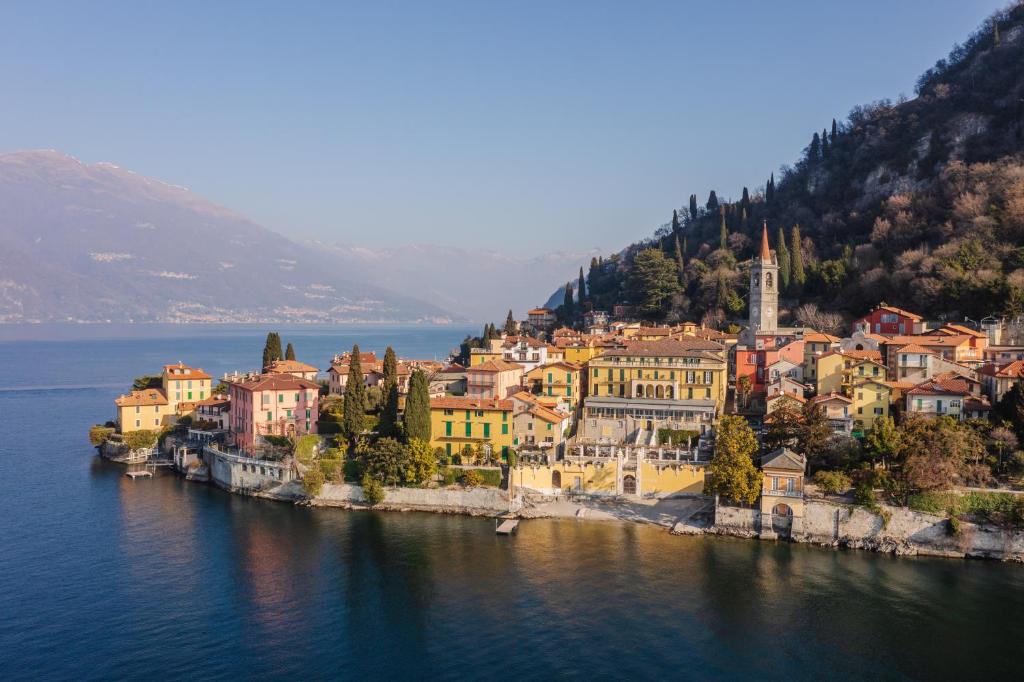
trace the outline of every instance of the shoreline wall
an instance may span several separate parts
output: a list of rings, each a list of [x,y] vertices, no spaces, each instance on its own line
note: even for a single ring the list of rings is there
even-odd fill
[[[472,515],[490,515],[506,513],[510,510],[507,494],[499,489],[482,487],[466,489],[456,488],[385,488],[385,499],[373,509],[395,511],[410,510]],[[324,485],[319,495],[308,502],[310,506],[353,508],[366,507],[361,486],[350,484],[328,484]]]
[[[881,505],[884,517],[862,507],[809,498],[805,503],[804,517],[794,524],[791,539],[795,542],[860,549],[910,556],[918,555],[963,558],[987,558],[1003,560],[1024,561],[1024,531],[1009,530],[994,526],[962,522],[958,533],[953,535],[946,517],[913,511],[905,508]],[[708,532],[750,538],[759,536],[761,531],[761,516],[759,510],[719,505],[715,513],[715,524]]]

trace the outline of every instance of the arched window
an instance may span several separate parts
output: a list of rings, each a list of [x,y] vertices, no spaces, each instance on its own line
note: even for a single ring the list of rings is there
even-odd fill
[[[561,489],[561,473],[558,471],[553,471],[551,477],[551,487],[554,489]]]
[[[646,388],[646,397],[649,398],[653,398],[654,396],[653,386],[651,385],[647,385]]]
[[[766,273],[765,278],[765,288],[770,291],[773,287],[773,277],[772,273]]]
[[[628,495],[636,495],[636,480],[634,476],[630,475],[626,475],[623,479],[623,494]]]
[[[665,398],[664,397],[664,388],[661,384],[656,387],[656,398],[661,399]]]
[[[636,398],[640,398],[644,397],[644,389],[643,385],[637,385],[636,390]]]
[[[666,389],[665,397],[670,400],[673,399],[674,390],[672,386],[667,386]]]
[[[773,508],[772,513],[774,516],[785,517],[790,517],[793,513],[791,508],[787,505],[783,503],[779,503]]]

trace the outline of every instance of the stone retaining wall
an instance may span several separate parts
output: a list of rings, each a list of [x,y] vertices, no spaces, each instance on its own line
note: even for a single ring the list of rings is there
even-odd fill
[[[509,508],[508,498],[504,492],[496,488],[482,487],[465,489],[452,487],[435,489],[425,488],[385,488],[385,500],[374,508],[389,510],[412,510],[475,515],[493,515],[507,512]],[[325,484],[318,496],[308,503],[314,506],[328,506],[349,508],[366,506],[361,486],[349,484]]]
[[[901,555],[924,555],[958,557],[979,557],[1005,560],[1024,561],[1024,532],[1004,530],[999,527],[962,522],[958,533],[954,536],[945,517],[913,511],[905,508],[882,505],[883,516],[861,507],[822,500],[809,499],[805,504],[805,513],[800,524],[794,524],[792,540],[799,542],[864,549]],[[715,525],[710,532],[745,537],[756,537],[760,531],[760,512],[756,510],[718,505],[715,514]]]

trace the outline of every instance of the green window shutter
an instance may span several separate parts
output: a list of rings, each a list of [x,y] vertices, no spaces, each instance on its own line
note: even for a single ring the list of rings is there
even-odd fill
[[[502,435],[508,435],[508,424],[502,424]],[[516,438],[516,442],[518,443],[518,438]]]
[[[470,410],[466,410],[465,413],[465,418],[467,421],[470,420],[471,416],[471,412]]]
[[[508,416],[508,412],[502,412],[502,418],[503,422],[507,421]]]
[[[279,403],[283,403],[283,394],[278,394],[278,401]]]
[[[272,421],[272,412],[269,411],[265,414],[267,414],[267,420],[268,422]]]
[[[188,400],[192,400],[192,392],[188,390],[187,395]]]
[[[467,437],[471,437],[472,435],[472,426],[471,422],[467,422],[465,425],[465,436]]]
[[[567,390],[566,396],[570,397],[572,396],[572,387],[570,386],[568,386],[566,390]]]
[[[446,443],[446,455],[449,456],[452,454],[451,443]]]
[[[451,436],[452,434],[452,422],[445,422],[445,435],[447,436]]]
[[[483,434],[484,438],[489,438],[490,436],[490,424],[485,422],[483,425]]]
[[[571,373],[566,373],[566,382],[567,384],[571,384],[572,382],[572,377]]]

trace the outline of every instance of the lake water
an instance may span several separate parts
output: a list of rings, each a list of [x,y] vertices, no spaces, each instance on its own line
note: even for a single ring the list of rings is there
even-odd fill
[[[263,679],[292,675],[306,679],[711,679],[941,679],[1021,676],[1019,656],[1024,638],[1024,566],[975,561],[906,558],[732,539],[675,537],[658,528],[612,523],[535,520],[524,522],[517,537],[497,537],[491,520],[413,513],[379,513],[303,508],[234,496],[169,475],[132,482],[119,466],[98,460],[85,438],[88,425],[111,418],[113,399],[134,376],[179,359],[218,373],[258,365],[265,330],[173,328],[127,340],[0,341],[0,679]],[[401,355],[440,358],[466,334],[465,328],[281,329],[303,360],[325,367],[329,356],[359,341],[364,350],[382,351],[389,339]]]

